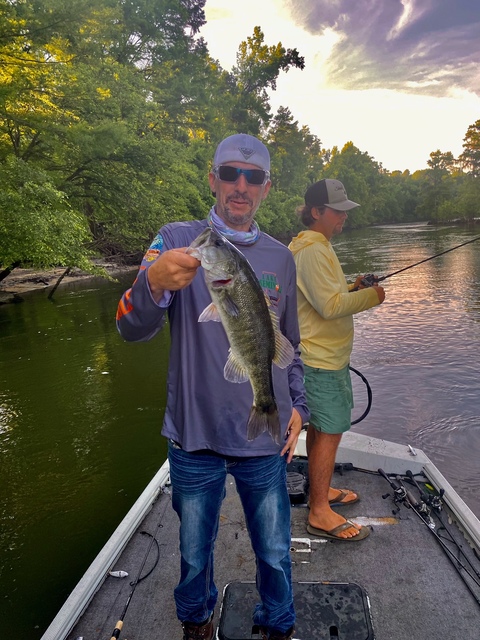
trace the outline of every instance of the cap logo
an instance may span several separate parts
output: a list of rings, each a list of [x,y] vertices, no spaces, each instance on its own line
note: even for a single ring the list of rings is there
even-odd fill
[[[247,160],[254,154],[254,150],[250,148],[243,147],[239,147],[239,151],[242,153],[243,157]]]

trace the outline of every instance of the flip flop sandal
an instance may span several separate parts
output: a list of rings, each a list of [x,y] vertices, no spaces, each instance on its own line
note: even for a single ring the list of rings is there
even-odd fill
[[[360,500],[360,495],[355,491],[350,493],[355,493],[357,497],[354,499],[349,501],[345,501],[344,498],[349,495],[350,490],[342,490],[338,489],[339,495],[335,498],[329,501],[329,506],[347,506],[355,503]],[[308,500],[307,505],[310,509],[310,503]]]
[[[323,529],[314,527],[308,523],[306,529],[312,535],[323,538],[336,540],[349,542],[352,541],[356,541],[364,539],[370,534],[370,529],[367,527],[362,527],[356,536],[345,538],[338,535],[338,534],[347,529],[353,527],[359,529],[351,520],[346,520],[346,522],[328,531]]]
[[[359,501],[360,497],[356,491],[337,489],[340,493],[333,499],[329,501],[329,506],[345,506],[353,504]],[[348,501],[344,499],[352,493],[356,493],[356,498]]]

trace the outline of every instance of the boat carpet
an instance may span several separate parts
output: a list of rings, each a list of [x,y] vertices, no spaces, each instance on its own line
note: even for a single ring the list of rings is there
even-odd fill
[[[381,498],[390,488],[386,481],[378,475],[343,468],[334,472],[333,487],[356,490],[362,495],[360,502],[337,509],[344,516],[372,528],[370,536],[364,540],[351,543],[315,538],[306,532],[308,509],[304,501],[292,507],[292,576],[295,583],[317,583],[328,582],[361,585],[368,597],[376,640],[429,640],[433,638],[475,640],[479,637],[480,621],[480,608],[442,549],[423,522],[402,505],[396,514],[391,497]],[[173,595],[179,574],[178,519],[171,506],[171,496],[166,493],[159,496],[140,529],[154,533],[161,522],[157,536],[161,558],[149,577],[138,584],[125,617],[121,640],[182,640],[182,630],[176,616]],[[256,573],[255,558],[251,548],[242,509],[233,478],[228,475],[226,496],[222,506],[219,531],[215,552],[215,580],[220,596],[215,612],[215,626],[219,624],[222,593],[231,582],[254,582]],[[112,569],[129,571],[128,579],[116,579],[109,576],[67,640],[104,640],[110,638],[131,591],[129,581],[135,578],[144,558],[149,537],[136,534]],[[145,573],[153,566],[154,558],[149,558],[145,566]],[[301,608],[297,626],[303,624]]]

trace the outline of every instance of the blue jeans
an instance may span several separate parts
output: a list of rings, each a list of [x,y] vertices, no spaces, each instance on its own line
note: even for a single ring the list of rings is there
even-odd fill
[[[290,522],[290,503],[286,485],[286,460],[279,455],[241,458],[234,458],[203,452],[188,453],[169,442],[168,454],[172,486],[172,505],[180,519],[181,577],[174,593],[179,621],[202,622],[213,612],[218,595],[214,580],[214,546],[218,531],[221,505],[226,493],[225,486],[227,472],[233,476],[243,507],[251,542],[256,558],[256,584],[261,600],[255,610],[253,620],[255,624],[285,632],[295,623],[292,589],[290,547],[291,543]]]

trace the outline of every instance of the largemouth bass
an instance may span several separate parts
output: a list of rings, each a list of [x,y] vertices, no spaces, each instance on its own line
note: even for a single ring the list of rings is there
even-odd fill
[[[199,317],[198,322],[216,321],[222,323],[230,344],[228,358],[224,368],[224,378],[233,383],[251,382],[254,398],[247,424],[247,440],[253,440],[266,430],[279,445],[283,436],[273,388],[272,362],[281,368],[286,368],[294,358],[294,347],[280,331],[278,317],[262,289],[253,269],[246,258],[234,245],[213,229],[207,228],[187,247],[187,253],[198,259],[203,267],[206,284],[213,302],[205,308]]]

